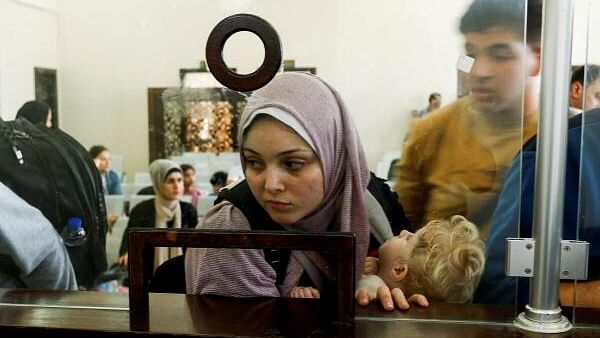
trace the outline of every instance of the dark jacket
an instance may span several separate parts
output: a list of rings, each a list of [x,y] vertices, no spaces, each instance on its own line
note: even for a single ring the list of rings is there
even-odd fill
[[[128,233],[131,228],[154,228],[156,212],[154,206],[154,197],[138,204],[131,210],[127,226],[124,232],[119,252],[119,255],[122,255],[128,251]],[[181,209],[182,217],[181,224],[182,228],[195,228],[198,222],[197,212],[190,203],[179,201]],[[171,221],[166,226],[171,227],[173,222]]]
[[[516,157],[507,174],[492,221],[486,245],[486,267],[474,299],[475,302],[486,303],[515,303],[515,287],[518,281],[518,304],[528,303],[529,278],[508,277],[504,275],[505,243],[507,237],[531,238],[532,234],[536,149],[536,137],[524,144],[522,155]],[[595,109],[575,116],[569,120],[566,166],[564,210],[562,238],[584,240],[590,242],[590,248],[588,266],[588,279],[600,279],[600,266],[591,263],[600,260],[600,184],[600,150],[597,146],[600,142],[600,109]],[[520,230],[516,227],[520,223]]]

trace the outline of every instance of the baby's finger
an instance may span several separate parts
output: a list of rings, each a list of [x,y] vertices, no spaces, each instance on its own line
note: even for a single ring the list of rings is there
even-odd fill
[[[378,288],[377,293],[377,298],[380,302],[385,310],[391,311],[394,310],[394,304],[392,300],[392,296],[388,287],[384,285],[383,285]]]
[[[422,307],[428,307],[429,303],[427,299],[424,295],[420,294],[413,294],[408,298],[408,302],[416,303],[417,304]]]
[[[409,304],[406,299],[404,294],[401,289],[397,288],[393,288],[395,289],[392,289],[391,294],[397,307],[402,310],[405,310],[409,308]]]
[[[366,289],[359,289],[356,295],[356,299],[359,305],[365,306],[369,304],[371,300]]]

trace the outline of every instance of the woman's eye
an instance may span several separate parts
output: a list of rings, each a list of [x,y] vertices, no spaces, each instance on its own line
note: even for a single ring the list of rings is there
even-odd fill
[[[294,171],[299,170],[303,167],[304,163],[303,162],[295,161],[287,161],[286,163],[286,167],[289,169]]]
[[[260,161],[259,161],[255,159],[246,159],[246,166],[254,169],[259,168],[261,164]]]

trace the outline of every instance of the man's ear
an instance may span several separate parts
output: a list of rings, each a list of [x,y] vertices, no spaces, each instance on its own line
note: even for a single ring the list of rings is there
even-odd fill
[[[578,81],[576,81],[571,83],[570,91],[570,95],[571,99],[576,100],[580,100],[578,99],[582,98],[583,92],[583,85]]]
[[[538,44],[530,44],[527,49],[527,53],[529,54],[527,58],[529,62],[528,68],[528,76],[536,76],[540,75],[541,67],[541,46]]]
[[[390,273],[392,281],[397,282],[404,280],[408,272],[408,265],[405,263],[396,263]]]

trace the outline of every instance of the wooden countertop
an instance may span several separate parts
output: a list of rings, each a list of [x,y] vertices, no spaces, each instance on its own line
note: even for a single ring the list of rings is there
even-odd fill
[[[218,337],[381,337],[538,337],[542,336],[518,330],[511,324],[514,317],[513,306],[493,306],[474,304],[432,304],[427,310],[415,307],[407,311],[385,312],[376,305],[357,308],[354,325],[333,324],[324,319],[330,311],[317,300],[277,299],[234,299],[221,297],[168,294],[150,294],[150,315],[135,319],[128,310],[128,295],[122,294],[91,292],[70,292],[23,290],[0,290],[0,337],[137,337],[141,336],[164,337],[195,335]],[[580,321],[590,323],[595,320],[598,325],[580,324],[570,332],[559,335],[544,335],[544,337],[600,337],[600,309],[579,309],[575,317]]]

